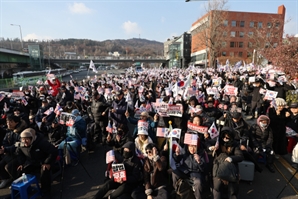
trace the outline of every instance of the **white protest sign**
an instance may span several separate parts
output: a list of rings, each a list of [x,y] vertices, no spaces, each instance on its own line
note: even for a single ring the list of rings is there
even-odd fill
[[[183,112],[183,108],[182,104],[177,104],[175,105],[168,105],[168,109],[167,114],[171,116],[182,117]]]

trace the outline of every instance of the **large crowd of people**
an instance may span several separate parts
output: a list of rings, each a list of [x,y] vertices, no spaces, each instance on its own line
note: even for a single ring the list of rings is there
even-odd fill
[[[298,109],[298,102],[286,96],[296,94],[296,78],[274,67],[257,68],[252,65],[237,67],[218,67],[218,70],[208,69],[199,69],[192,66],[186,69],[147,69],[140,73],[129,71],[125,74],[119,75],[102,74],[93,78],[80,81],[61,82],[51,74],[44,85],[30,86],[19,91],[13,91],[9,94],[1,93],[0,97],[1,117],[0,139],[2,143],[0,150],[0,188],[5,188],[23,173],[39,174],[43,198],[51,198],[51,173],[57,161],[74,166],[78,163],[79,154],[84,150],[93,155],[96,148],[105,145],[107,154],[111,156],[107,164],[106,178],[94,198],[126,199],[157,199],[172,198],[177,195],[182,198],[203,198],[206,193],[218,199],[224,195],[228,198],[238,198],[239,182],[239,172],[238,163],[244,160],[253,162],[257,171],[263,172],[258,159],[265,157],[268,170],[274,174],[273,163],[275,159],[290,152],[287,142],[287,135],[295,136],[298,129],[297,121]],[[126,173],[115,177],[119,168]],[[234,170],[233,174],[228,172]]]

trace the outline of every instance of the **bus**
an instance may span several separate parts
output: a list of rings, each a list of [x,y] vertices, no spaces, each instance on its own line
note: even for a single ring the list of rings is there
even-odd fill
[[[68,71],[64,68],[59,69],[46,70],[38,71],[23,71],[15,73],[13,73],[13,84],[16,86],[21,86],[34,85],[36,84],[38,80],[40,80],[44,82],[46,80],[46,76],[48,73],[55,74],[56,77],[60,78]]]
[[[143,68],[142,65],[144,65],[139,62],[137,62],[133,64],[135,71],[135,72],[139,73],[137,72],[143,72]]]

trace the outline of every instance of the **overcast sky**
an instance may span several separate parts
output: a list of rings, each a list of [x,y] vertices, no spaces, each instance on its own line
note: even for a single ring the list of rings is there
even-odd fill
[[[206,13],[205,8],[205,2],[197,0],[192,0],[187,3],[183,0],[115,0],[84,0],[80,1],[44,0],[0,0],[0,37],[5,38],[20,38],[19,26],[12,26],[9,24],[14,24],[21,25],[23,40],[33,39],[44,40],[76,38],[77,39],[88,39],[100,41],[111,39],[121,39],[140,38],[162,42],[174,36],[178,36],[187,31],[191,28],[191,24]],[[263,12],[261,13],[277,13],[278,6],[283,4],[286,8],[286,19],[290,21],[285,25],[285,33],[294,35],[298,33],[298,0],[245,0],[231,1],[227,4],[229,11]]]

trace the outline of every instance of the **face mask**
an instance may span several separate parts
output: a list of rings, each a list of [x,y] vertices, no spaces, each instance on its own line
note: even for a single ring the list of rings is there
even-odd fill
[[[270,87],[273,87],[277,84],[274,82],[268,82],[268,83]]]
[[[261,122],[259,123],[262,128],[266,128],[267,126],[267,124]]]
[[[253,87],[257,87],[257,84],[253,84]]]
[[[131,152],[123,151],[123,155],[124,159],[127,159],[131,157],[132,156]]]
[[[48,103],[52,102],[50,101],[52,100],[47,100]]]
[[[29,95],[29,92],[25,92],[25,95]]]

